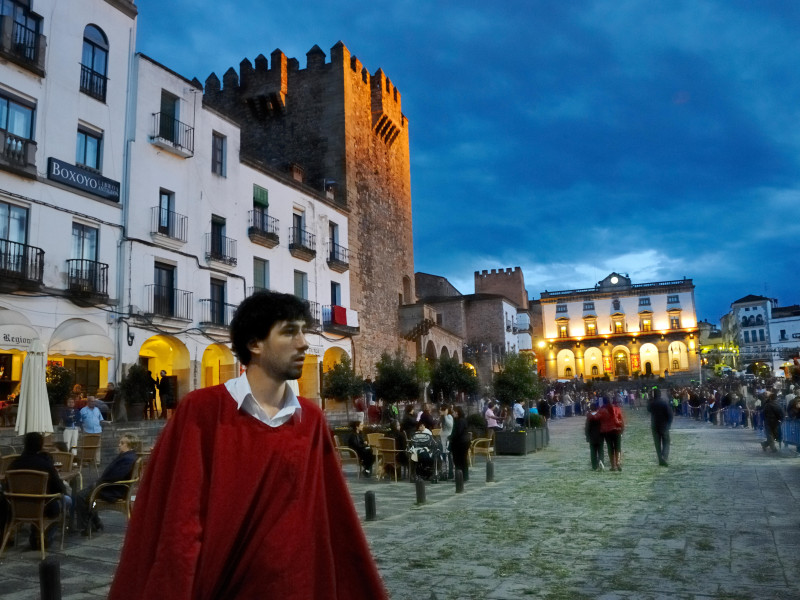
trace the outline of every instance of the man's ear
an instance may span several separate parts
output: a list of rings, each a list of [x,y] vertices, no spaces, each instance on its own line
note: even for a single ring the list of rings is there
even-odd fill
[[[262,351],[262,344],[260,340],[253,338],[247,343],[247,347],[252,354],[260,355]]]

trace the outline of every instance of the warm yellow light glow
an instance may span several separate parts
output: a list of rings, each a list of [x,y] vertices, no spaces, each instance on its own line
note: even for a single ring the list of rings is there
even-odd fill
[[[540,348],[544,348],[545,346],[546,345],[544,341],[539,341],[537,345]]]

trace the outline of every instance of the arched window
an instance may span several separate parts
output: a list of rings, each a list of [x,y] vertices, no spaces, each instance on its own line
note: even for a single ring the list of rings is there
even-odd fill
[[[758,314],[760,315],[757,315],[755,323],[757,325],[762,325],[764,324],[764,320],[762,315]]]
[[[745,315],[742,319],[741,325],[743,326],[747,326],[747,318]]]
[[[93,25],[87,25],[84,31],[81,71],[80,91],[105,103],[106,93],[108,58],[109,44],[106,36],[99,28]]]
[[[566,367],[565,370],[565,377],[568,378],[572,377],[572,368],[570,367]]]
[[[593,365],[591,369],[591,372],[592,376],[596,376],[599,375],[599,370],[597,365]]]
[[[678,360],[676,359],[675,358],[672,362],[672,368],[673,372],[678,371],[680,367],[680,364]]]

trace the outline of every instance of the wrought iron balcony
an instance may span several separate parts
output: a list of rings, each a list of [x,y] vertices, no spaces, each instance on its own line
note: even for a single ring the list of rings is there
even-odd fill
[[[235,310],[237,306],[211,299],[200,299],[201,311],[200,326],[225,327],[229,326]]]
[[[338,244],[329,241],[329,250],[327,263],[331,269],[337,272],[342,273],[349,269],[349,253],[348,249]]]
[[[251,296],[256,293],[265,291],[269,291],[269,287],[253,286],[249,286],[247,289],[247,297]]]
[[[305,229],[293,226],[290,230],[289,249],[291,254],[297,258],[308,261],[312,260],[316,256],[315,241],[316,236]]]
[[[205,234],[205,254],[206,260],[219,262],[234,267],[237,263],[236,240],[221,235],[210,233]]]
[[[151,234],[164,236],[176,241],[183,242],[187,242],[187,226],[188,220],[186,216],[174,212],[154,205],[151,210]]]
[[[108,265],[93,260],[83,259],[68,259],[67,264],[67,274],[68,292],[74,296],[91,299],[104,299],[108,297]]]
[[[193,296],[192,292],[178,289],[168,286],[153,284],[145,286],[145,313],[149,315],[166,318],[188,321],[192,321],[192,300]]]
[[[153,144],[167,150],[184,158],[192,157],[194,153],[194,128],[174,118],[170,115],[162,113],[153,113],[153,127],[150,139]]]
[[[263,209],[255,209],[248,212],[248,235],[251,241],[271,249],[279,243],[279,220],[269,215]]]
[[[107,77],[103,74],[98,72],[85,65],[81,65],[80,91],[96,99],[101,102],[106,102]]]
[[[10,133],[4,130],[0,130],[0,168],[4,169],[29,178],[36,178],[37,174],[35,161],[35,157],[37,146],[36,142]]]
[[[0,53],[6,58],[40,76],[45,76],[45,60],[46,36],[36,32],[35,30],[15,21],[11,15],[3,15],[0,19]]]
[[[0,240],[0,287],[5,291],[12,291],[18,289],[35,289],[41,286],[43,281],[44,251],[40,248],[6,240]]]
[[[320,330],[321,322],[320,314],[321,312],[319,303],[312,301],[307,301],[309,305],[310,312],[312,320],[308,325],[308,329],[315,332]]]
[[[322,307],[322,323],[324,331],[344,335],[352,335],[359,332],[359,326],[348,325],[347,312],[349,311],[345,307],[334,305],[327,305]]]

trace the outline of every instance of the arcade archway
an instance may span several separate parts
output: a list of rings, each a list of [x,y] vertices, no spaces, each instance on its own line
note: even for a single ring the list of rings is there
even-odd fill
[[[231,350],[226,346],[222,344],[212,344],[206,348],[203,354],[201,366],[201,387],[207,387],[223,383],[233,378],[237,375],[235,371],[235,359]]]

